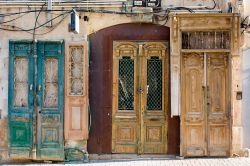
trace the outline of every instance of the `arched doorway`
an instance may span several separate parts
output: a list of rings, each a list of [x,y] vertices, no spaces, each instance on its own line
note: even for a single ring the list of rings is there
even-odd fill
[[[90,87],[89,91],[90,97],[90,103],[92,119],[92,124],[88,144],[88,152],[94,154],[108,154],[112,153],[112,98],[113,94],[112,89],[113,67],[113,42],[116,41],[165,41],[169,43],[170,37],[170,31],[168,27],[158,25],[150,24],[135,24],[130,23],[126,24],[122,24],[103,29],[95,33],[90,35],[90,74],[89,72],[90,82],[89,80]],[[167,154],[179,154],[180,135],[179,133],[180,129],[178,117],[170,118],[170,98],[168,97],[167,122]],[[168,76],[167,84],[170,85],[170,77]],[[169,96],[170,92],[170,86],[168,86],[168,96]],[[169,56],[168,58],[168,69],[169,67]]]

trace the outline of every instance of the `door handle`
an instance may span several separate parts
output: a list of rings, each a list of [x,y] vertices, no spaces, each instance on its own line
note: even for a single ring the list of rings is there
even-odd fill
[[[153,121],[160,121],[160,119],[156,118],[151,118],[148,120]]]
[[[211,103],[210,90],[209,86],[207,86],[207,105],[210,105]]]
[[[33,84],[32,85],[31,83],[29,88],[31,92],[33,89]]]
[[[38,91],[41,91],[42,87],[40,84],[38,87]]]

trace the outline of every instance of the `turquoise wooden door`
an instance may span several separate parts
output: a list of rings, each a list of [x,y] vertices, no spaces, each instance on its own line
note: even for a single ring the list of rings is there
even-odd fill
[[[14,41],[10,42],[9,77],[9,145],[10,157],[14,158],[46,160],[64,160],[64,150],[63,127],[64,94],[64,49],[63,42],[39,42],[34,45],[30,42]],[[32,157],[32,150],[36,150],[36,158]],[[37,56],[34,55],[33,50],[34,46],[37,50]]]
[[[33,106],[33,88],[34,82],[33,78],[34,72],[33,68],[34,66],[34,62],[32,54],[32,42],[20,41],[16,42],[12,40],[9,44],[9,86],[8,111],[9,135],[9,153],[10,157],[15,158],[21,158],[26,159],[31,157],[31,155],[33,144],[33,127],[32,129],[34,107]]]
[[[64,150],[63,127],[63,121],[64,99],[64,50],[62,42],[39,42],[37,47],[38,51],[38,57],[37,61],[38,65],[37,72],[37,109],[38,115],[37,119],[38,123],[37,128],[37,158],[45,160],[64,160]]]

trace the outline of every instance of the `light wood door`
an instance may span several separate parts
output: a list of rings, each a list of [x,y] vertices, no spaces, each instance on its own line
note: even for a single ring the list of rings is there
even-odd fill
[[[66,47],[66,52],[67,52],[66,56],[65,67],[65,82],[66,86],[65,93],[65,107],[64,114],[65,112],[64,127],[64,136],[66,141],[75,141],[84,140],[86,146],[86,141],[88,138],[88,49],[87,51],[88,46],[86,41],[86,43],[68,43]]]
[[[230,148],[229,145],[230,141],[229,134],[229,125],[230,123],[229,108],[228,67],[228,55],[221,53],[189,53],[183,54],[182,61],[182,75],[181,79],[182,87],[182,94],[181,98],[182,102],[181,127],[181,156],[228,156]]]
[[[207,54],[207,95],[208,93],[207,101],[208,105],[207,106],[208,117],[207,121],[208,121],[207,127],[208,137],[208,156],[229,156],[230,139],[229,135],[230,117],[229,92],[228,61],[228,56],[222,54],[216,53],[218,54],[212,53],[214,54]]]
[[[167,80],[168,74],[167,66],[168,60],[166,55],[167,51],[166,43],[160,42],[114,42],[113,65],[113,97],[112,132],[112,153],[136,153],[140,154],[147,153],[166,153],[167,149],[166,144],[167,146],[167,123],[166,119],[167,107],[168,84]]]

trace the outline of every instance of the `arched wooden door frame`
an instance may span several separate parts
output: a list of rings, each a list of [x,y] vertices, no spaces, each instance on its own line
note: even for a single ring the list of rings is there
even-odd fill
[[[169,44],[170,38],[170,29],[169,27],[151,24],[129,23],[117,25],[103,29],[89,36],[90,42],[90,55],[89,78],[89,93],[90,97],[91,119],[92,124],[89,136],[88,144],[87,149],[90,154],[111,154],[112,142],[112,78],[113,70],[112,72],[113,52],[113,41],[125,40],[150,41],[167,41]],[[168,122],[168,154],[179,154],[180,138],[180,124],[179,117],[171,118],[170,113],[170,99],[169,97]],[[170,87],[169,92],[170,94]],[[170,85],[170,79],[169,82]]]

